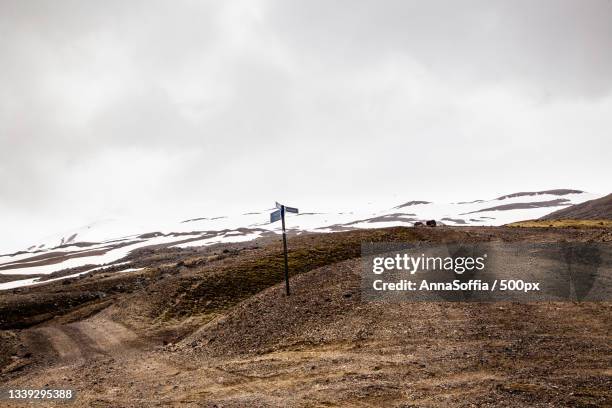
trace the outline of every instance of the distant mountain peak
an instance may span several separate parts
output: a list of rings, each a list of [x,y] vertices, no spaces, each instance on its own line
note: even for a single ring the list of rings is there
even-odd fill
[[[399,209],[410,206],[422,204],[430,204],[432,203],[428,201],[424,201],[417,200],[413,201],[409,201],[398,206],[394,207],[394,209]]]
[[[580,190],[566,189],[552,189],[554,190],[549,190],[533,192],[520,192],[507,195],[501,196],[494,200],[504,200],[509,198],[513,198],[527,196],[545,195],[550,195],[561,196],[571,194],[581,194],[585,192]]]

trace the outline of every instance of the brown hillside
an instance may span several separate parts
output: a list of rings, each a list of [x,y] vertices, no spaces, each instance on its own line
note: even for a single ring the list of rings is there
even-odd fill
[[[74,279],[3,291],[0,295],[0,389],[74,389],[77,395],[69,405],[74,408],[107,407],[318,407],[329,406],[372,407],[489,407],[612,406],[611,346],[612,302],[394,302],[372,301],[361,297],[361,244],[365,242],[442,243],[488,242],[492,245],[502,243],[587,242],[610,243],[610,232],[602,229],[473,227],[397,228],[289,236],[289,255],[292,295],[284,295],[282,244],[278,236],[261,238],[255,241],[198,248],[160,248],[135,251],[129,259],[145,269],[127,274],[104,270]],[[525,254],[507,257],[506,264],[523,258],[529,266],[552,259]],[[533,279],[530,268],[518,272],[516,279]],[[1,407],[24,406],[23,401],[2,401]],[[42,401],[39,406],[58,406],[64,403]]]
[[[543,220],[577,219],[612,219],[612,194],[607,195],[607,196],[575,205],[556,211],[541,218]]]

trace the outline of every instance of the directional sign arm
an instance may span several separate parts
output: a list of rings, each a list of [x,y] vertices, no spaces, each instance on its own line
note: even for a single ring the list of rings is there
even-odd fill
[[[270,223],[273,223],[280,220],[281,216],[281,211],[279,210],[273,211],[275,212],[270,213]]]
[[[275,202],[275,205],[277,209],[282,209],[283,206],[286,212],[294,213],[298,213],[299,212],[297,208],[286,206],[284,206],[278,202]]]

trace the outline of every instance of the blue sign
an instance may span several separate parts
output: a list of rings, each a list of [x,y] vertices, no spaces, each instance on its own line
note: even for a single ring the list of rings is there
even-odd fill
[[[280,220],[281,218],[281,212],[280,210],[276,210],[270,214],[270,223],[273,223]]]

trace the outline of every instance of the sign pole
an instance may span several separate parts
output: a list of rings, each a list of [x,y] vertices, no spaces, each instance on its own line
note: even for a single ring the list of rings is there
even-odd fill
[[[291,295],[290,294],[289,278],[288,269],[288,262],[287,243],[285,227],[285,206],[282,204],[280,209],[282,222],[283,239],[284,255],[284,270],[285,274],[286,292],[287,296]]]
[[[286,289],[286,293],[288,297],[290,294],[289,278],[288,265],[288,260],[287,241],[285,223],[285,213],[287,212],[296,214],[300,213],[298,209],[293,207],[288,207],[277,202],[275,203],[276,209],[270,215],[270,224],[271,224],[282,219],[283,248],[284,250],[284,266]]]

